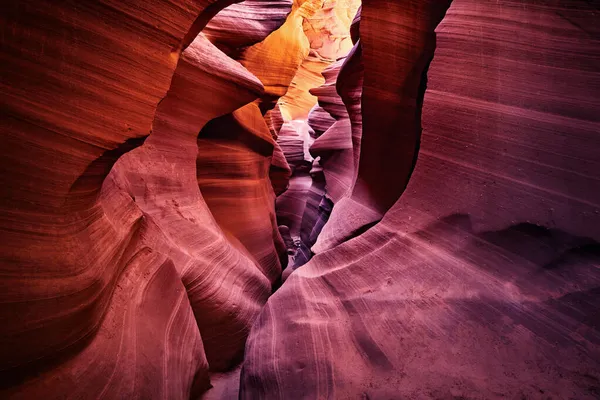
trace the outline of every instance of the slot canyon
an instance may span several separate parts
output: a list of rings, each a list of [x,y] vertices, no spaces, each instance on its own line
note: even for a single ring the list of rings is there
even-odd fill
[[[283,399],[600,399],[600,3],[596,0],[41,0],[5,0],[0,13],[1,72],[0,197],[0,399]]]

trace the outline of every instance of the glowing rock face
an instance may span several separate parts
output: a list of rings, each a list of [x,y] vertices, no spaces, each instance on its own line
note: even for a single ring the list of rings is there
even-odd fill
[[[599,89],[597,12],[591,2],[365,0],[362,6],[355,0],[141,1],[22,1],[5,6],[0,16],[3,125],[0,137],[2,192],[0,199],[0,398],[272,399],[321,398],[597,398],[600,369],[600,289]]]
[[[292,266],[303,264],[311,255],[310,249],[328,216],[331,208],[331,198],[341,197],[351,184],[354,177],[353,167],[353,144],[349,143],[350,151],[340,154],[335,147],[348,145],[346,138],[351,136],[350,123],[343,103],[336,92],[336,78],[343,60],[353,47],[350,28],[359,7],[359,2],[350,0],[337,1],[336,0],[304,2],[302,6],[308,11],[303,23],[304,33],[309,42],[310,50],[290,84],[287,93],[278,101],[278,112],[281,116],[280,130],[287,133],[277,139],[287,159],[296,165],[300,156],[304,161],[303,168],[292,168],[289,191],[281,195],[277,202],[279,221],[289,232],[294,243],[290,260]],[[325,194],[326,175],[330,175],[333,164],[344,170],[342,182],[338,182],[340,176],[329,176],[328,190]],[[332,158],[346,157],[345,161],[329,161],[329,168],[322,168],[321,162]],[[334,124],[336,118],[345,120],[336,124],[326,137],[313,142]],[[317,101],[327,106],[328,101],[333,102],[328,112]],[[330,150],[332,136],[337,143]],[[318,88],[323,88],[324,92],[319,92]]]
[[[316,104],[317,98],[308,91],[324,83],[321,73],[326,67],[347,54],[352,47],[349,28],[360,4],[358,0],[305,0],[301,6],[301,12],[305,17],[302,23],[303,31],[308,43],[309,53],[300,66],[286,93],[279,102],[284,121],[289,121],[297,119],[307,119],[309,110]]]

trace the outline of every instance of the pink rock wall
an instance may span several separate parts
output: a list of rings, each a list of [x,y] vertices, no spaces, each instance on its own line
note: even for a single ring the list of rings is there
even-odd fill
[[[0,398],[45,398],[232,399],[561,398],[594,399],[600,392],[600,244],[600,116],[600,91],[598,6],[585,0],[415,1],[365,0],[362,5],[350,0],[186,1],[23,1],[8,3],[0,15],[2,78],[0,154]]]
[[[599,120],[592,110],[598,108],[597,26],[593,21],[597,12],[589,2],[571,2],[565,7],[555,2],[531,3],[519,1],[481,2],[455,0],[437,29],[438,41],[428,78],[422,114],[423,131],[416,166],[406,190],[379,223],[362,234],[317,255],[290,275],[281,289],[269,299],[249,337],[242,379],[242,398],[569,398],[597,398],[600,354],[598,325],[599,283],[598,209],[600,205],[597,164]],[[370,132],[366,103],[372,98],[363,93],[364,129],[360,168],[369,154],[367,142]],[[376,2],[364,2],[360,30],[362,42],[369,22],[376,14]],[[392,52],[379,60],[380,65],[395,65]],[[323,230],[339,228],[334,214]],[[397,124],[378,131],[380,135],[405,127]],[[404,184],[406,177],[399,174],[389,185]],[[365,61],[365,92],[368,86],[369,61]],[[396,21],[406,21],[407,14],[399,12]],[[379,170],[386,177],[394,170]]]
[[[26,372],[32,364],[45,364],[58,355],[66,356],[84,345],[99,329],[121,275],[131,263],[130,243],[136,241],[142,225],[140,211],[132,210],[120,216],[123,226],[116,227],[102,209],[98,197],[102,183],[118,156],[139,144],[134,140],[148,135],[157,106],[167,92],[187,33],[202,27],[205,9],[223,7],[226,3],[176,1],[154,2],[82,2],[76,6],[70,2],[22,2],[7,4],[2,15],[2,55],[3,109],[1,175],[3,180],[2,213],[2,287],[0,368]]]
[[[40,37],[50,44],[42,51],[29,53],[38,64],[15,65],[19,42],[2,52],[7,61],[8,92],[15,97],[7,105],[6,148],[15,160],[4,163],[7,195],[3,214],[16,216],[5,220],[3,268],[7,268],[4,286],[2,345],[3,396],[22,398],[106,397],[111,398],[193,398],[209,388],[209,372],[231,368],[241,360],[247,332],[281,272],[265,270],[237,240],[223,231],[200,194],[196,172],[198,131],[211,119],[233,111],[263,94],[263,84],[240,64],[223,54],[202,35],[196,36],[208,19],[230,3],[212,4],[154,3],[139,5],[130,2],[120,6],[84,3],[79,7],[64,3],[64,9],[22,4],[9,9],[6,26],[16,38]],[[40,82],[25,78],[36,69],[47,76],[45,91],[35,91],[36,99],[22,97]],[[274,195],[270,186],[264,196],[274,220]],[[121,18],[122,32],[108,30],[115,18]],[[32,177],[7,173],[13,168],[20,168]],[[77,26],[87,18],[95,23],[83,30]],[[8,271],[25,266],[31,271],[17,274]],[[24,149],[34,158],[15,159]],[[274,246],[273,227],[265,247]],[[73,42],[73,56],[61,47]],[[97,52],[112,41],[111,52]],[[36,30],[24,23],[28,16]],[[36,183],[37,192],[27,189]]]

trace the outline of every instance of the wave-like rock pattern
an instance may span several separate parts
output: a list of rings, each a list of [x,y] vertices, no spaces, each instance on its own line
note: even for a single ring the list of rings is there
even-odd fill
[[[243,2],[226,7],[210,20],[202,32],[213,44],[226,53],[231,55],[239,52],[240,50],[263,41],[268,36],[285,22],[293,4],[293,0],[244,0]]]
[[[130,2],[96,1],[73,2],[21,1],[7,4],[2,13],[2,103],[3,121],[1,134],[3,195],[0,205],[2,216],[2,272],[0,370],[10,369],[21,375],[52,362],[53,357],[70,355],[86,344],[99,329],[120,276],[130,263],[130,244],[137,239],[140,215],[134,211],[124,217],[125,228],[115,227],[98,202],[101,184],[119,155],[140,144],[139,138],[149,135],[157,105],[166,94],[182,48],[189,34],[200,29],[207,19],[204,11],[224,6],[227,2],[198,1]]]
[[[597,398],[600,366],[598,319],[600,281],[598,161],[600,120],[594,110],[600,106],[596,12],[591,3],[575,1],[560,7],[558,2],[486,1],[455,0],[439,28],[436,54],[430,69],[423,109],[423,132],[418,160],[406,190],[379,223],[361,235],[318,255],[290,275],[281,289],[271,297],[250,334],[242,378],[242,398],[587,398]],[[370,131],[367,108],[374,89],[368,82],[371,45],[364,40],[365,92],[363,96],[364,144]],[[406,17],[406,13],[379,15],[375,2],[364,1],[360,30],[362,42],[374,15],[385,19]],[[416,2],[400,2],[410,11],[421,8]],[[384,65],[393,54],[382,54],[379,62]],[[394,115],[374,114],[391,123]],[[368,146],[360,163],[370,160]],[[402,186],[406,179],[403,174],[394,181]],[[392,127],[381,130],[380,141]]]
[[[304,211],[300,235],[300,241],[291,267],[296,268],[307,262],[313,255],[312,249],[331,213],[333,205],[343,198],[350,196],[350,191],[357,176],[362,132],[361,100],[363,77],[363,70],[359,40],[356,36],[354,46],[347,56],[340,58],[323,71],[324,84],[309,91],[318,98],[318,105],[311,110],[307,121],[316,140],[310,147],[310,153],[316,158],[315,163],[318,167],[318,172],[311,174],[313,181],[307,206]],[[360,9],[352,22],[352,27],[357,27],[360,21]],[[316,193],[322,193],[321,199],[314,197]]]
[[[310,148],[310,153],[315,157],[320,157],[320,164],[323,168],[326,182],[327,197],[335,204],[349,191],[353,183],[355,166],[351,122],[341,97],[337,94],[336,87],[337,78],[344,59],[340,59],[322,72],[326,80],[325,84],[311,91],[318,98],[319,104],[335,121],[317,138]]]
[[[311,248],[315,243],[325,223],[329,217],[333,204],[347,193],[353,181],[355,165],[351,123],[343,101],[336,91],[336,82],[345,58],[341,58],[326,68],[322,73],[326,83],[310,91],[318,98],[318,104],[310,111],[307,122],[312,130],[308,131],[315,140],[309,148],[310,154],[315,158],[310,174],[312,183],[307,193],[306,201],[302,216],[299,238],[294,246],[291,267],[296,268],[304,264],[311,258],[312,254]],[[291,273],[291,269],[283,277]]]
[[[246,255],[236,250],[215,222],[199,191],[195,172],[197,153],[196,136],[202,126],[212,118],[231,111],[261,95],[264,86],[242,66],[225,55],[200,34],[187,48],[178,63],[169,91],[159,104],[152,126],[152,133],[142,146],[127,153],[118,160],[104,183],[97,210],[99,221],[92,229],[98,231],[92,237],[109,249],[111,243],[116,243],[120,252],[102,254],[100,260],[119,269],[111,275],[112,269],[108,268],[103,272],[106,285],[114,289],[102,298],[107,316],[98,315],[98,333],[90,338],[91,343],[67,362],[8,391],[17,397],[32,398],[45,391],[58,398],[73,392],[71,385],[84,371],[91,384],[80,389],[86,396],[184,398],[207,389],[209,384],[208,370],[226,369],[240,359],[247,333],[262,305],[271,292],[270,281]],[[84,315],[91,315],[84,298],[79,297]],[[91,187],[89,178],[80,184],[81,190]],[[181,345],[188,341],[190,345],[187,352],[182,352]],[[209,92],[213,101],[204,104]],[[131,308],[131,316],[121,313]],[[54,312],[65,313],[55,305]]]
[[[279,103],[284,120],[288,121],[308,118],[308,113],[317,101],[316,97],[310,93],[310,89],[317,87],[324,83],[321,72],[339,57],[346,55],[352,46],[349,28],[360,2],[356,0],[306,0],[302,5],[301,13],[304,17],[302,21],[302,29],[307,41],[308,54],[303,60],[285,95],[281,99]]]
[[[219,399],[231,398],[598,398],[600,377],[600,241],[599,89],[597,5],[589,1],[461,0],[446,1],[366,0],[359,12],[356,0],[274,0],[241,2],[208,0],[120,1],[22,1],[6,4],[0,17],[2,96],[0,230],[0,398],[49,398]],[[281,274],[288,256],[292,267]]]
[[[203,196],[208,203],[213,215],[224,230],[239,240],[269,278],[272,284],[276,284],[281,275],[282,266],[287,265],[287,250],[279,232],[274,210],[275,200],[274,191],[281,193],[287,189],[291,170],[285,155],[289,153],[290,147],[274,142],[281,132],[282,121],[279,106],[272,108],[279,96],[285,93],[308,51],[308,41],[302,30],[302,21],[313,12],[314,0],[295,4],[284,25],[253,47],[238,49],[240,61],[251,71],[266,82],[266,92],[257,103],[245,106],[228,115],[213,121],[199,135],[198,180]],[[208,24],[220,24],[219,15],[229,12],[227,8]],[[262,114],[267,111],[275,118],[264,119]],[[235,37],[237,29],[230,26],[229,34]],[[240,10],[247,5],[243,3],[235,7]],[[248,3],[250,9],[256,5]],[[303,153],[302,142],[298,142]],[[221,30],[227,30],[226,24]],[[287,45],[282,48],[282,42]]]
[[[268,129],[258,106],[252,103],[218,119],[211,121],[200,133],[198,141],[197,176],[202,195],[219,225],[229,234],[234,236],[252,256],[271,283],[275,283],[279,279],[282,269],[281,261],[287,262],[286,250],[278,231],[275,213],[275,194],[269,178],[269,173],[275,142]]]
[[[196,169],[198,155],[197,136],[202,127],[213,118],[231,112],[264,94],[264,87],[256,76],[212,45],[199,31],[218,10],[232,2],[201,2],[127,3],[37,4],[9,8],[4,17],[14,44],[3,53],[10,102],[5,108],[9,121],[3,141],[13,158],[27,149],[29,156],[3,164],[3,178],[14,167],[23,171],[5,184],[8,196],[3,203],[4,226],[3,257],[2,342],[3,396],[18,398],[194,398],[210,387],[209,371],[227,370],[241,360],[247,332],[282,272],[278,260],[268,262],[245,248],[234,235],[224,231],[200,194]],[[286,253],[274,220],[274,194],[268,178],[262,182],[260,195],[270,216],[267,247],[279,239],[279,252]],[[30,36],[32,42],[46,39],[49,46],[15,57]],[[41,82],[33,78],[38,71],[45,79],[46,91],[33,91]],[[270,152],[264,158],[263,173],[269,169]],[[265,124],[265,131],[272,151],[274,143]],[[51,98],[65,102],[48,105]],[[19,266],[19,274],[9,272]],[[23,266],[31,269],[24,275]]]
[[[204,341],[206,354],[211,369],[218,370],[226,369],[239,360],[247,332],[257,312],[271,292],[270,276],[255,266],[253,260],[233,244],[216,222],[198,188],[196,168],[198,154],[197,137],[202,127],[213,118],[231,111],[259,96],[264,88],[257,78],[239,64],[219,51],[200,34],[186,51],[178,66],[167,97],[161,102],[153,127],[153,132],[143,146],[123,156],[113,170],[115,181],[125,190],[165,237],[147,238],[155,249],[170,256],[182,277]],[[212,102],[204,104],[209,94]]]
[[[364,67],[361,101],[362,129],[358,175],[353,185],[351,196],[343,198],[336,206],[330,218],[335,222],[325,227],[313,249],[316,253],[325,251],[357,235],[379,220],[403,192],[413,169],[417,154],[421,129],[421,114],[422,100],[426,85],[426,73],[435,48],[435,29],[443,17],[451,1],[400,2],[388,0],[363,2],[360,19],[360,54]],[[384,56],[388,62],[380,62]]]
[[[294,244],[288,250],[291,264],[298,265],[305,262],[311,255],[310,248],[314,242],[308,239],[312,235],[315,240],[323,224],[328,218],[329,198],[323,202],[324,208],[320,206],[325,187],[324,171],[319,160],[314,161],[309,149],[316,138],[320,136],[336,122],[335,111],[329,112],[317,103],[318,97],[312,89],[319,87],[327,87],[335,93],[335,82],[336,72],[324,72],[339,59],[345,56],[352,47],[352,40],[350,34],[350,27],[360,2],[353,0],[327,0],[303,3],[308,11],[303,21],[303,30],[309,44],[309,53],[300,66],[289,86],[287,93],[278,102],[278,112],[266,119],[273,124],[273,130],[279,128],[277,139],[292,170],[288,192],[282,194],[277,202],[279,222],[288,229],[291,237],[288,242]],[[344,112],[343,102],[339,101],[338,112]]]

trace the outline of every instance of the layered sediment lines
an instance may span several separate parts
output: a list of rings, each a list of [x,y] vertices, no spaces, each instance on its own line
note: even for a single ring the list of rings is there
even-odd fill
[[[455,0],[438,28],[437,50],[429,71],[423,109],[423,131],[417,163],[407,188],[378,224],[359,235],[318,255],[291,274],[281,289],[270,298],[250,336],[241,380],[242,398],[410,398],[422,396],[436,398],[596,398],[600,355],[598,323],[600,276],[598,161],[600,120],[594,110],[599,107],[598,29],[592,4],[576,1],[563,8],[555,2],[538,3]],[[378,114],[372,109],[373,82],[368,79],[373,47],[364,40],[365,84],[363,98],[364,127],[360,169],[371,158],[368,140],[383,141],[386,133],[403,129],[384,105]],[[406,12],[378,14],[376,2],[363,2],[360,38],[381,28],[368,25],[372,17],[406,22]],[[397,189],[406,183],[405,168],[380,170]],[[393,65],[394,51],[380,54],[379,65]],[[410,11],[434,2],[398,2]],[[370,129],[376,115],[381,115],[379,133]],[[324,228],[337,229],[333,215]],[[390,189],[388,203],[399,194]]]
[[[360,57],[364,66],[361,100],[362,126],[362,135],[357,176],[353,183],[350,196],[344,197],[336,206],[331,216],[333,222],[325,227],[313,249],[315,253],[323,252],[355,236],[380,220],[387,210],[393,205],[405,188],[415,163],[421,131],[421,112],[422,100],[426,85],[426,73],[435,48],[435,28],[443,17],[451,1],[398,2],[382,0],[364,3],[361,10],[360,25]],[[388,62],[380,61],[384,56]]]
[[[22,1],[6,5],[0,17],[1,47],[0,218],[0,398],[272,399],[477,398],[598,398],[600,378],[600,128],[599,11],[591,1],[364,0],[361,9],[355,0],[139,1]]]
[[[210,120],[233,111],[263,95],[265,88],[257,77],[198,34],[211,17],[231,2],[217,2],[185,2],[105,4],[51,5],[22,3],[4,13],[6,33],[15,37],[3,44],[6,103],[3,107],[9,122],[3,128],[3,177],[7,196],[3,198],[2,354],[3,384],[2,395],[14,398],[63,398],[67,396],[93,398],[195,398],[210,387],[209,372],[228,370],[241,361],[247,332],[282,272],[279,263],[229,232],[201,195],[196,167],[199,162],[198,132]],[[268,179],[262,179],[258,196],[271,220],[265,230],[263,248],[283,247],[274,219],[274,193]],[[261,40],[285,20],[284,2],[278,2],[277,19],[251,33],[252,41]],[[266,176],[274,142],[265,126],[270,145],[254,168]],[[109,29],[117,20],[122,29]]]
[[[104,179],[119,156],[141,143],[135,140],[149,134],[157,106],[168,90],[186,34],[202,25],[205,8],[223,6],[227,3],[179,1],[114,3],[109,1],[69,3],[23,1],[6,6],[2,14],[2,102],[3,120],[1,137],[3,194],[0,205],[2,213],[2,288],[0,316],[3,325],[0,352],[1,370],[26,371],[32,363],[42,363],[59,355],[68,355],[85,344],[98,330],[120,276],[133,261],[129,244],[136,241],[141,225],[141,213],[131,210],[123,219],[123,226],[115,227],[98,202],[98,196]]]
[[[277,199],[277,210],[281,227],[289,236],[290,266],[301,265],[312,255],[310,249],[328,216],[331,208],[331,199],[322,197],[326,193],[324,171],[317,156],[310,150],[316,138],[322,135],[337,120],[331,113],[335,114],[335,110],[326,111],[321,105],[317,104],[319,93],[316,88],[327,87],[326,93],[321,93],[322,102],[339,100],[335,91],[335,81],[342,60],[353,47],[350,28],[360,4],[354,0],[326,0],[309,3],[305,3],[306,9],[312,11],[303,21],[303,31],[309,46],[307,55],[290,84],[286,94],[278,102],[278,108],[275,115],[267,117],[277,135],[277,142],[281,147],[288,163],[291,167],[290,188]],[[337,125],[342,135],[344,126],[349,121],[344,121]],[[343,103],[338,101],[338,112],[345,113]],[[336,185],[331,177],[331,188],[334,192]]]

